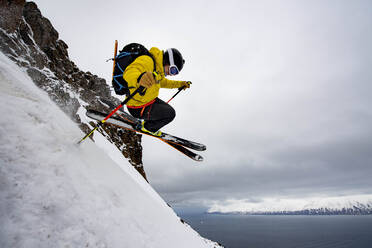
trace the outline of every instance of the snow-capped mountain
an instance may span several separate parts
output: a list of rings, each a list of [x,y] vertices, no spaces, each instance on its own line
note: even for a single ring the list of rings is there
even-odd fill
[[[209,209],[209,213],[234,214],[256,214],[279,215],[359,215],[372,214],[372,195],[354,195],[350,196],[330,197],[317,197],[298,199],[280,199],[269,198],[254,202],[248,201],[239,201],[231,200],[222,205],[215,205]]]

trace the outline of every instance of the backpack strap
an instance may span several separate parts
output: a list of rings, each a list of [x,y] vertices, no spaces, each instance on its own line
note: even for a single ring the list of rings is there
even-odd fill
[[[119,87],[118,91],[121,91],[124,87],[125,86],[121,84],[118,80],[118,78],[124,77],[123,76],[124,71],[121,67],[117,60],[122,57],[130,55],[129,53],[125,52],[118,54],[117,57],[115,59],[116,63],[115,61],[115,66],[117,66],[117,67],[121,72],[121,74],[117,74],[113,76],[113,80],[116,82]]]

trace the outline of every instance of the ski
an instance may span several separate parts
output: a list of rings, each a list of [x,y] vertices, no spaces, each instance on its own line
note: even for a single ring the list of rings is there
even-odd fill
[[[127,130],[147,135],[153,137],[157,138],[166,143],[175,149],[192,159],[199,162],[204,161],[202,156],[191,151],[185,147],[192,148],[197,148],[194,150],[199,150],[201,151],[207,149],[204,145],[194,142],[179,138],[175,136],[169,134],[163,133],[161,137],[150,135],[152,134],[145,133],[135,129],[135,127],[139,120],[135,118],[127,113],[122,111],[118,111],[116,115],[108,119],[105,123],[107,123]],[[100,121],[104,119],[107,114],[94,110],[87,110],[86,115],[91,118]],[[181,145],[185,143],[185,146]]]
[[[202,162],[203,161],[203,157],[200,155],[195,153],[184,147],[180,145],[168,142],[164,140],[161,140],[166,143],[172,147],[185,155],[190,158],[198,162]]]
[[[178,144],[191,149],[199,151],[203,151],[206,150],[206,146],[202,144],[174,136],[163,132],[161,136],[154,136],[150,134],[146,133],[143,133],[150,136],[156,137],[171,143]],[[129,124],[131,128],[138,132],[142,133],[141,131],[135,129],[140,120],[123,111],[118,110],[116,116],[110,118],[112,118],[116,119],[111,121],[116,123],[115,124],[119,125],[121,124],[117,122],[125,122],[122,124]],[[93,110],[87,110],[87,111],[86,115],[92,118],[97,120],[101,120],[105,118],[108,114]],[[110,123],[109,119],[105,121]]]

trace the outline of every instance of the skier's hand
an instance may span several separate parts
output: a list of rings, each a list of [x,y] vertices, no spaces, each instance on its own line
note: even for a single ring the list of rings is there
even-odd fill
[[[191,81],[183,81],[182,84],[183,85],[179,88],[183,88],[184,90],[188,88],[190,88],[190,87],[192,83]]]
[[[149,88],[156,83],[156,81],[152,72],[146,72],[143,74],[142,75],[139,81],[139,83],[140,85],[146,87],[144,88]]]

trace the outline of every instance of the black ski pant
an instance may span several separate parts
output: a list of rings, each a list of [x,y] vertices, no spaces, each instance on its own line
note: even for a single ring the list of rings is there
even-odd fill
[[[158,98],[156,98],[154,103],[150,105],[143,108],[128,108],[129,113],[133,116],[137,118],[146,120],[144,125],[146,129],[152,132],[156,132],[164,126],[171,122],[175,117],[176,113],[172,106]]]

